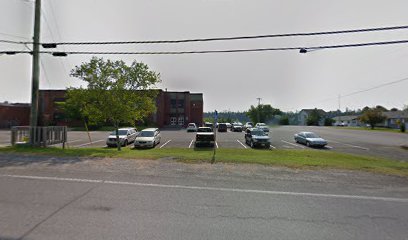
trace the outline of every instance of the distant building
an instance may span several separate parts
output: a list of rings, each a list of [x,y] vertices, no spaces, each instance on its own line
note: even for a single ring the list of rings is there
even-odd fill
[[[31,104],[17,103],[0,103],[0,128],[9,128],[13,126],[28,125],[29,125],[30,105]]]
[[[150,116],[151,123],[156,125],[159,127],[185,127],[189,122],[193,122],[200,126],[202,125],[203,117],[203,93],[190,93],[189,91],[179,92],[169,92],[161,90],[157,90],[159,91],[156,101],[156,112]],[[39,107],[40,117],[39,121],[41,125],[57,125],[80,126],[84,123],[80,121],[75,121],[67,120],[63,112],[58,105],[59,102],[64,102],[66,90],[40,90],[40,102]]]
[[[203,124],[203,93],[191,93],[187,91],[181,92],[169,92],[158,89],[159,93],[156,99],[156,112],[150,116],[151,123],[159,127],[172,127],[176,128],[185,127],[188,123],[193,122],[200,126]],[[82,120],[68,120],[58,103],[65,102],[65,98],[66,90],[39,90],[39,126],[56,125],[83,126]],[[8,104],[4,103],[0,105],[0,128],[8,128],[11,126],[16,126],[29,125],[30,104]]]
[[[383,125],[384,127],[393,128],[398,128],[401,126],[398,124],[405,124],[407,128],[408,126],[408,111],[391,111],[387,112],[383,112],[383,115],[386,116],[386,119]]]
[[[362,126],[364,125],[363,123],[359,121],[359,115],[352,115],[348,116],[337,116],[332,118],[334,121],[333,125],[336,126],[354,126],[354,127],[358,126]]]
[[[299,125],[307,125],[307,120],[310,114],[314,109],[302,109],[298,114],[298,120],[297,118],[298,124]],[[319,121],[319,125],[324,125],[324,119],[326,115],[326,113],[325,111],[321,109],[317,109],[317,112],[318,110],[320,117],[321,115],[321,120]]]

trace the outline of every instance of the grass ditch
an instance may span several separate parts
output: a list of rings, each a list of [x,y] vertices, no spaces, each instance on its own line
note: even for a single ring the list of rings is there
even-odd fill
[[[216,149],[215,162],[222,163],[249,164],[258,164],[293,168],[316,169],[340,169],[366,171],[384,174],[403,176],[408,176],[408,162],[404,162],[374,157],[334,152],[330,151],[305,149],[299,150],[276,149],[270,151],[266,150],[250,149]],[[47,148],[17,147],[4,147],[0,149],[0,153],[29,154],[69,157],[84,157],[142,159],[151,159],[170,158],[187,163],[193,163],[212,162],[213,158],[213,149],[186,149],[182,148],[140,149],[123,148],[122,151],[118,151],[114,148],[92,148],[64,149],[51,147]]]

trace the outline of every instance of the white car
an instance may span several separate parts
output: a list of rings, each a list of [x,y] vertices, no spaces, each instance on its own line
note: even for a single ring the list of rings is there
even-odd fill
[[[269,130],[268,126],[264,123],[257,123],[255,126],[255,128],[257,128],[261,129],[265,132],[269,132]]]
[[[189,123],[186,130],[188,131],[186,132],[196,132],[197,131],[197,127],[195,123]]]
[[[134,128],[120,128],[119,130],[118,128],[119,142],[121,145],[122,146],[126,146],[130,143],[134,142],[137,135],[137,130]],[[117,146],[116,135],[116,131],[113,131],[108,137],[106,141],[107,146],[112,147]]]
[[[136,138],[134,142],[134,144],[135,148],[140,147],[149,147],[153,148],[158,144],[159,144],[161,139],[160,130],[157,128],[149,128],[142,130]]]

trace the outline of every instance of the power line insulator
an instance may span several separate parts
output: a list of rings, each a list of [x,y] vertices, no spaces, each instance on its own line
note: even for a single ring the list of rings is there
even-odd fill
[[[44,48],[57,48],[57,44],[53,43],[43,43],[42,46]]]
[[[53,52],[52,55],[56,57],[66,57],[67,55],[67,53],[63,52]]]

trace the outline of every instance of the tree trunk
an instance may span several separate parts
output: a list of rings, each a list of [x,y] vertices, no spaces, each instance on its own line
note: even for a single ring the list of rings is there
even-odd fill
[[[121,144],[119,140],[118,124],[119,123],[116,123],[115,126],[116,133],[116,137],[117,147],[118,151],[121,151]]]
[[[374,130],[375,124],[370,124],[372,130]]]
[[[92,144],[92,140],[90,135],[87,123],[85,117],[83,120],[85,129],[87,133],[90,143],[91,144]]]

